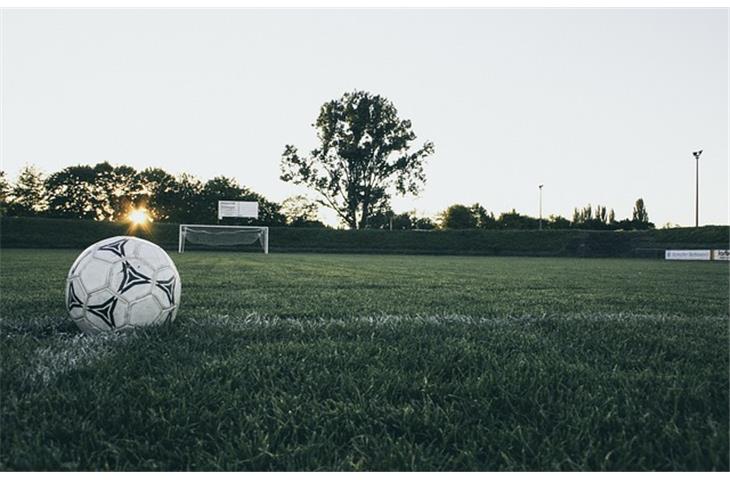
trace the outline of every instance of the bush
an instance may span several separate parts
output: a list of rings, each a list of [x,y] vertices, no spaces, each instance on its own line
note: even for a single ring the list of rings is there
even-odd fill
[[[378,253],[480,255],[615,257],[656,256],[669,248],[727,248],[730,241],[730,230],[725,226],[707,226],[698,228],[682,228],[642,231],[534,230],[488,230],[478,229],[431,231],[396,230],[392,231],[376,229],[356,230],[274,227],[270,227],[270,252]],[[0,248],[66,248],[81,249],[101,239],[117,235],[133,235],[148,239],[170,250],[178,249],[178,224],[154,223],[148,232],[141,231],[130,232],[127,225],[115,223],[83,220],[3,217],[0,221]]]

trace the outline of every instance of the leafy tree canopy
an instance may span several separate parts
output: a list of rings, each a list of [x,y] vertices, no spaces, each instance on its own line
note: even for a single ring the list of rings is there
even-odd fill
[[[22,169],[14,186],[12,188],[3,176],[3,181],[7,184],[3,187],[5,196],[10,205],[8,211],[9,215],[34,215],[43,211],[48,207],[47,200],[47,196],[44,184],[45,179],[41,171],[33,166],[27,166]]]
[[[281,205],[281,212],[286,219],[287,225],[292,226],[319,227],[324,227],[324,225],[319,219],[318,204],[310,200],[305,196],[301,195],[297,195],[288,198],[283,201]]]
[[[367,227],[369,219],[374,212],[389,210],[390,194],[417,194],[425,182],[424,159],[435,151],[432,142],[426,142],[418,148],[411,150],[412,143],[416,138],[409,120],[401,119],[393,103],[384,97],[361,91],[354,91],[323,105],[314,125],[320,145],[307,155],[300,155],[295,146],[286,145],[281,162],[281,179],[288,182],[305,185],[319,193],[319,203],[334,210],[346,225],[354,229]]]
[[[279,205],[252,191],[239,185],[237,180],[221,176],[214,178],[205,183],[192,175],[184,174],[176,177],[159,168],[149,168],[139,172],[132,167],[124,165],[113,166],[106,161],[93,166],[85,165],[70,166],[50,175],[44,180],[43,175],[36,168],[28,167],[23,170],[14,186],[0,184],[7,192],[0,209],[7,206],[7,214],[19,216],[36,215],[113,221],[123,219],[132,208],[145,207],[155,220],[191,223],[211,223],[217,221],[217,210],[218,200],[247,200],[259,202],[259,220],[234,219],[236,223],[283,225],[285,221]],[[2,174],[0,180],[6,182]]]
[[[472,229],[477,227],[477,220],[472,209],[460,204],[455,204],[447,208],[440,216],[440,227],[446,229]]]
[[[636,201],[634,206],[632,220],[639,223],[644,223],[649,224],[649,216],[647,212],[642,198],[638,198]]]

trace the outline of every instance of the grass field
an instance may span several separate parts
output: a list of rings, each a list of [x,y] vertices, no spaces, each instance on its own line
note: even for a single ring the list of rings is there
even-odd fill
[[[64,278],[78,251],[6,250],[0,251],[1,335],[0,467],[4,470],[54,469],[207,470],[728,470],[729,399],[728,264],[701,262],[676,263],[648,260],[280,254],[274,255],[193,252],[174,256],[183,281],[182,305],[176,324],[125,334],[86,337],[64,316]]]

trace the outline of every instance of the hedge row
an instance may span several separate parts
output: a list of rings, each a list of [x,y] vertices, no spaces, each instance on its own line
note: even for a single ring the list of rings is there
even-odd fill
[[[458,230],[436,231],[396,231],[374,230],[355,231],[327,229],[272,227],[270,231],[270,252],[380,253],[489,255],[616,257],[660,257],[667,248],[728,248],[730,241],[730,229],[726,226],[707,226],[698,228],[680,228],[644,231],[526,230]],[[129,225],[81,220],[5,217],[0,219],[0,248],[62,248],[81,249],[101,239],[117,235],[134,235],[146,238],[170,250],[176,249],[178,241],[178,224],[153,223],[149,231],[129,231]]]

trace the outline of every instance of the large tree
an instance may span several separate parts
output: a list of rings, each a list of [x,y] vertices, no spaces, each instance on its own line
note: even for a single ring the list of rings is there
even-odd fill
[[[632,220],[638,224],[649,224],[649,219],[648,213],[646,210],[644,202],[642,198],[638,198],[635,203],[632,216]]]
[[[75,218],[97,219],[97,203],[95,199],[96,192],[94,186],[96,178],[96,172],[93,167],[86,165],[77,165],[68,167],[49,176],[45,183],[49,197],[49,211],[52,216]]]
[[[471,212],[475,219],[476,223],[476,228],[485,229],[490,229],[496,227],[496,220],[493,214],[488,212],[483,206],[478,203],[474,203],[470,208]]]
[[[655,228],[655,225],[649,221],[649,216],[642,198],[636,199],[635,205],[633,210],[632,219],[630,222],[631,228],[642,230],[651,229]]]
[[[45,183],[49,197],[49,211],[54,216],[81,218],[88,218],[106,221],[121,220],[133,206],[142,203],[145,193],[138,173],[134,168],[126,165],[114,166],[107,162],[102,162],[93,166],[83,165],[71,166],[50,175]]]
[[[97,173],[96,185],[100,192],[100,197],[103,201],[104,214],[100,216],[105,220],[120,220],[126,217],[130,209],[139,206],[144,198],[144,193],[139,174],[133,167],[125,165],[112,166],[107,161],[94,166]]]
[[[440,216],[440,226],[444,229],[472,229],[477,227],[477,221],[472,210],[468,207],[461,204],[455,204],[448,207]]]
[[[308,155],[300,155],[296,147],[286,144],[281,163],[281,180],[310,187],[320,194],[319,203],[334,210],[346,225],[354,229],[367,227],[369,218],[374,211],[387,210],[390,196],[393,192],[401,195],[418,193],[425,181],[423,166],[425,158],[434,151],[433,143],[427,141],[419,148],[411,151],[411,144],[416,138],[409,120],[399,118],[395,106],[387,98],[362,91],[354,91],[324,104],[314,125],[320,145]]]
[[[141,190],[142,194],[139,203],[147,209],[155,220],[160,221],[168,221],[175,212],[175,205],[177,201],[176,194],[176,181],[175,177],[162,169],[150,167],[141,171],[138,175],[141,186]]]
[[[513,209],[509,212],[501,213],[497,221],[499,228],[512,230],[521,229],[538,229],[539,219],[520,214]]]
[[[138,172],[132,167],[124,165],[114,166],[105,161],[97,164],[93,168],[95,177],[91,189],[93,196],[91,200],[97,220],[111,221],[125,218],[130,209],[140,204],[144,197],[144,193]]]
[[[15,216],[20,216],[37,215],[47,210],[48,206],[47,197],[47,193],[42,172],[34,166],[27,166],[22,169],[14,186],[9,190],[8,199],[10,204],[8,208],[8,214]]]
[[[201,211],[202,203],[202,194],[204,187],[203,182],[195,176],[185,173],[183,173],[176,177],[175,181],[171,186],[168,196],[171,200],[169,205],[170,209],[170,221],[182,223],[198,223],[205,217],[205,213]]]

